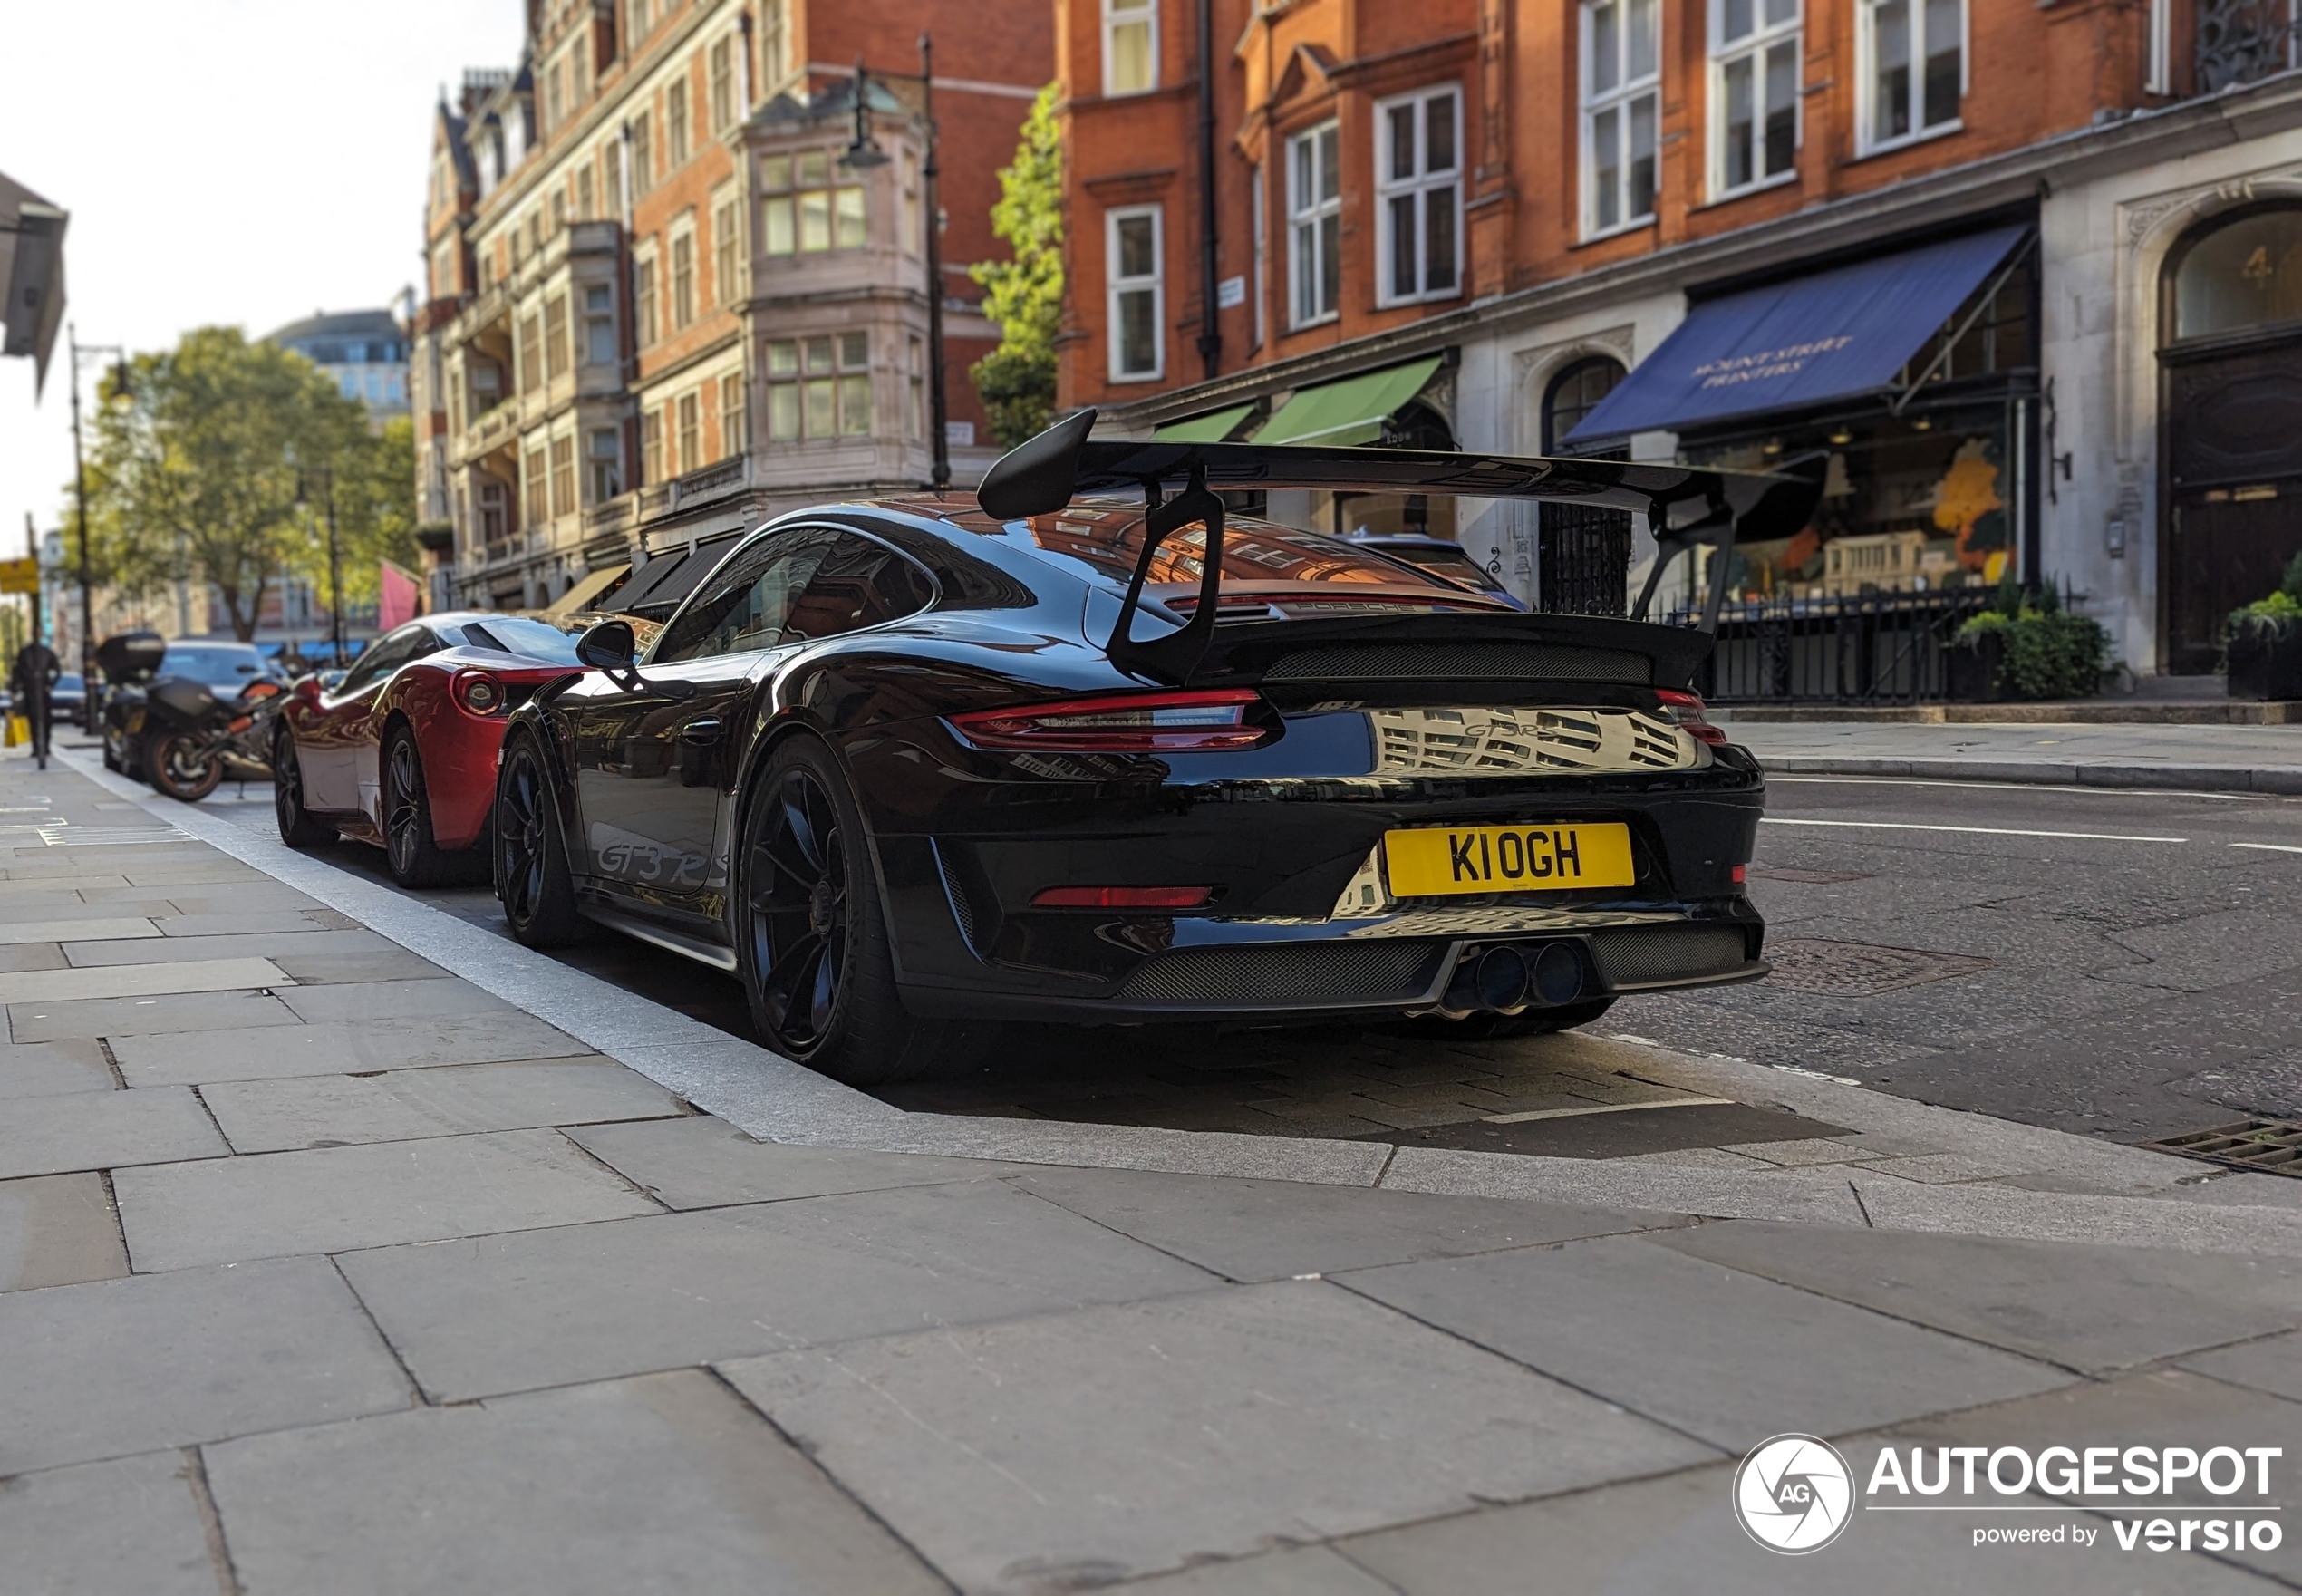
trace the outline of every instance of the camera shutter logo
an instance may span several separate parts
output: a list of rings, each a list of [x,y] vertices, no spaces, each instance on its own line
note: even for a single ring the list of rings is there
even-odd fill
[[[1852,1516],[1854,1494],[1850,1466],[1838,1450],[1815,1436],[1787,1433],[1762,1442],[1745,1456],[1733,1481],[1733,1504],[1739,1522],[1757,1544],[1777,1552],[1794,1555],[1814,1552],[1833,1542],[1843,1531]]]

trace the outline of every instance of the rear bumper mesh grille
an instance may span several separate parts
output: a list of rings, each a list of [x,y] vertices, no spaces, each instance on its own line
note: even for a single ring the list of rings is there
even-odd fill
[[[1156,1004],[1233,1005],[1247,1008],[1369,1004],[1407,1001],[1425,994],[1436,981],[1447,944],[1408,940],[1352,943],[1319,943],[1186,950],[1163,955],[1133,974],[1118,995],[1118,1001]]]
[[[1650,683],[1653,662],[1645,655],[1625,651],[1536,643],[1494,643],[1371,644],[1310,649],[1280,657],[1264,674],[1268,682],[1307,682],[1522,681]]]
[[[1739,924],[1684,924],[1649,927],[1602,929],[1591,933],[1591,949],[1606,985],[1616,988],[1694,980],[1735,972],[1749,962],[1746,932]]]

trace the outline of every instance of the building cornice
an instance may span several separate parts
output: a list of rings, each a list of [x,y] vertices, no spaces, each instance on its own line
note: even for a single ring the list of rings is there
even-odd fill
[[[1821,256],[2039,200],[2056,189],[2302,127],[2302,71],[2068,133],[2014,150],[1814,207],[1780,218],[1479,301],[1447,313],[1132,402],[1099,407],[1113,426],[1130,432],[1226,403],[1234,403],[1651,293],[1686,289],[1785,270]]]

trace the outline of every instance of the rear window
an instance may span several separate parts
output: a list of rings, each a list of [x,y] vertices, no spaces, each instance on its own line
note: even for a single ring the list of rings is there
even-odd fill
[[[1480,591],[1499,592],[1504,589],[1459,546],[1433,544],[1388,547],[1382,552]]]
[[[159,674],[189,677],[211,686],[230,685],[235,689],[265,673],[265,660],[254,648],[170,644],[166,648]]]
[[[1411,564],[1335,537],[1244,517],[1226,519],[1223,576],[1225,581],[1333,584],[1430,589],[1440,595],[1458,595],[1463,591]],[[1031,518],[1029,525],[1040,548],[1078,560],[1122,585],[1130,579],[1142,551],[1144,511],[1140,506],[1076,504],[1060,513]],[[1152,583],[1198,583],[1204,571],[1204,528],[1194,525],[1168,537],[1155,557],[1146,579]]]

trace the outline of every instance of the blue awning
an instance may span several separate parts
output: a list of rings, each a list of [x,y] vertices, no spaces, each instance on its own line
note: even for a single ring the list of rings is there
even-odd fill
[[[1578,443],[1649,430],[1678,430],[1733,417],[1797,408],[1882,390],[2004,261],[2028,229],[2015,225],[1697,303],[1678,327],[1573,430],[1567,441]]]

